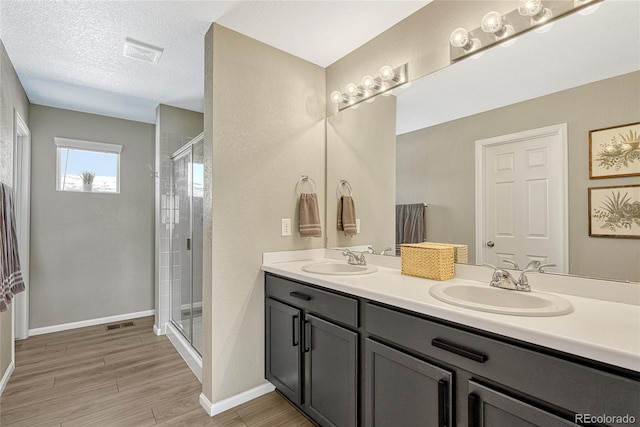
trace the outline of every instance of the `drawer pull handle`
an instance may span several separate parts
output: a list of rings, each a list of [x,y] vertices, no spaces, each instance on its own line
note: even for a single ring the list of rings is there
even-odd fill
[[[298,338],[299,334],[296,331],[298,324],[299,315],[294,315],[292,318],[292,345],[293,347],[298,346],[299,342]]]
[[[310,351],[311,349],[309,342],[310,342],[311,338],[311,325],[309,320],[305,320],[304,323],[305,330],[304,337],[304,348],[303,350],[305,353]]]
[[[478,407],[479,399],[477,395],[471,392],[468,396],[468,427],[478,427]]]
[[[290,296],[296,298],[308,301],[312,300],[312,297],[303,293],[297,292],[293,291],[295,292],[290,292]]]
[[[447,397],[448,385],[447,381],[441,378],[438,382],[438,427],[447,427],[448,423],[448,401]]]
[[[488,356],[482,353],[476,352],[442,340],[435,338],[431,342],[432,346],[442,349],[461,356],[480,363],[484,363],[488,360]]]

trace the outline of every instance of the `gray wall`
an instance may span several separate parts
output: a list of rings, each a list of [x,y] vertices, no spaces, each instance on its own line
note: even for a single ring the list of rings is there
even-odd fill
[[[263,252],[325,247],[325,238],[303,239],[297,231],[297,195],[294,188],[301,175],[309,175],[317,184],[321,203],[320,212],[324,212],[325,176],[325,74],[322,68],[218,25],[214,24],[205,37],[205,193],[204,302],[203,393],[213,403],[264,383],[264,278],[260,269]],[[281,237],[281,218],[293,218],[293,236]],[[323,220],[323,233],[327,225]]]
[[[156,319],[155,324],[157,328],[162,328],[170,319],[169,311],[171,283],[170,260],[170,233],[168,217],[169,209],[167,198],[170,194],[171,173],[172,173],[170,156],[177,150],[203,131],[203,114],[162,104],[156,108],[155,148],[156,152],[155,167],[159,177],[156,181],[156,192],[155,211],[156,215],[155,256],[155,297]]]
[[[397,199],[400,204],[424,200],[434,204],[428,210],[428,238],[437,241],[450,241],[469,245],[470,260],[474,260],[475,230],[474,213],[475,181],[475,140],[566,122],[568,126],[569,196],[569,272],[573,274],[614,279],[640,281],[640,245],[636,239],[588,237],[588,187],[639,184],[640,178],[634,177],[589,180],[589,131],[639,121],[640,71],[598,82],[405,134],[397,137]]]
[[[15,71],[2,42],[0,40],[0,182],[13,186],[14,163],[15,119],[14,111],[17,111],[25,122],[29,124],[29,101]],[[0,379],[4,376],[11,362],[13,345],[12,338],[12,314],[11,309],[6,312],[0,313]]]
[[[154,125],[47,107],[31,105],[32,158],[31,277],[31,306],[30,327],[35,328],[154,309],[154,182],[147,165],[154,163]],[[55,136],[123,145],[120,163],[120,194],[56,192],[56,155]]]
[[[373,103],[361,103],[357,109],[349,108],[327,119],[327,247],[371,245],[378,251],[395,246],[395,220],[389,221],[395,217],[395,181],[396,171],[394,159],[396,154],[395,142],[396,98],[379,96]],[[344,231],[337,230],[338,185],[343,178],[351,184],[356,212],[361,224],[361,232],[353,237],[345,236]],[[342,192],[346,194],[347,189],[341,188]]]

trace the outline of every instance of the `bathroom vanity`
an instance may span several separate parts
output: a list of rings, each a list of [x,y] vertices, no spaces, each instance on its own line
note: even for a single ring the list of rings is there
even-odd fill
[[[429,288],[440,283],[401,275],[398,269],[380,267],[376,274],[350,276],[311,274],[301,270],[308,261],[264,262],[265,278],[266,376],[284,396],[322,426],[497,426],[632,425],[640,420],[640,323],[639,306],[565,295],[574,307],[574,312],[563,316],[534,318],[478,312],[442,303],[429,295]],[[600,314],[592,312],[597,305]]]

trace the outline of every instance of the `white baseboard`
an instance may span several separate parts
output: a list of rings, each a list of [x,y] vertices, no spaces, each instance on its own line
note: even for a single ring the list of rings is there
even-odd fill
[[[161,336],[166,335],[166,324],[162,325],[159,327],[155,324],[153,325],[153,329],[154,333],[158,336]]]
[[[1,379],[0,382],[0,396],[1,396],[13,372],[15,367],[14,362],[11,362]]]
[[[261,385],[223,400],[212,404],[203,393],[200,394],[199,399],[201,405],[210,416],[214,416],[225,411],[247,402],[275,390],[275,386],[268,382]]]
[[[175,327],[172,323],[166,324],[166,336],[176,349],[180,355],[187,364],[197,378],[202,384],[202,357],[195,351],[191,345]]]
[[[39,335],[62,331],[103,324],[138,318],[143,317],[150,316],[155,314],[155,310],[147,310],[143,311],[118,315],[81,321],[62,324],[38,328],[30,329],[29,334],[30,336]]]

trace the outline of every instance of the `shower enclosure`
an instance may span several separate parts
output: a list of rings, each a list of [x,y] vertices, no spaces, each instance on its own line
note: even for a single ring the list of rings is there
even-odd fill
[[[203,241],[203,185],[204,181],[203,158],[203,134],[200,135],[174,153],[171,158],[172,162],[171,198],[173,205],[171,220],[171,322],[198,353],[202,354],[202,303]]]

